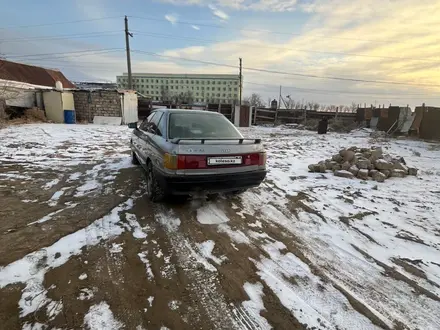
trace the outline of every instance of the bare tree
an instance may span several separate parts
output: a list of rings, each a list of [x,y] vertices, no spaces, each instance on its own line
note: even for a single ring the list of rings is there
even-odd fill
[[[250,97],[246,97],[244,100],[244,104],[247,105],[259,107],[264,107],[264,102],[262,98],[259,94],[253,93],[252,94]]]

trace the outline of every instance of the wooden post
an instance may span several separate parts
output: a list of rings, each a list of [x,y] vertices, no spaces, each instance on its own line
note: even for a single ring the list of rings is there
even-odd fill
[[[253,115],[254,119],[254,123],[256,126],[257,111],[257,107],[255,106],[253,107],[254,111]]]

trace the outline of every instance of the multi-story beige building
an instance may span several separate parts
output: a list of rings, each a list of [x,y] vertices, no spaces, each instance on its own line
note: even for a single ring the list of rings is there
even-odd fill
[[[164,74],[142,73],[133,73],[132,76],[133,89],[146,96],[150,97],[156,101],[173,101],[185,103],[238,103],[239,97],[239,76],[226,74]],[[119,88],[128,88],[128,74],[125,73],[121,76],[117,76],[117,84]]]

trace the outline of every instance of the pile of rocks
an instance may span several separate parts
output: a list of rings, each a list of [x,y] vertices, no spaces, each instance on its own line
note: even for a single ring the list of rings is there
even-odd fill
[[[328,171],[333,171],[335,176],[350,178],[358,178],[364,180],[374,180],[379,182],[383,182],[390,177],[404,177],[407,175],[417,175],[418,170],[416,168],[408,167],[402,157],[398,158],[394,158],[388,154],[384,154],[381,147],[361,148],[355,147],[351,147],[347,149],[343,149],[331,159],[321,161],[317,164],[312,164],[308,166],[310,171],[324,173]]]

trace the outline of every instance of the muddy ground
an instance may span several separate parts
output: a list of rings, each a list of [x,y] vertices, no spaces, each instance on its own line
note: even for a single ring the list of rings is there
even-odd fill
[[[296,184],[305,179],[303,175],[294,176],[287,170],[283,179],[278,172],[273,174],[258,188],[252,189],[241,196],[218,196],[155,204],[149,201],[145,193],[143,170],[130,165],[128,143],[129,131],[76,126],[68,136],[55,142],[18,140],[15,145],[9,141],[2,151],[0,174],[0,328],[7,329],[334,329],[417,329],[434,329],[439,323],[440,307],[438,271],[429,272],[422,264],[440,268],[440,261],[420,259],[399,254],[388,262],[377,258],[370,246],[385,248],[384,244],[368,230],[382,232],[368,224],[357,226],[365,216],[390,229],[397,225],[387,217],[390,208],[398,206],[392,201],[370,213],[345,213],[343,218],[329,216],[330,201],[325,199],[314,204],[315,194],[325,194],[326,179],[317,177],[314,185],[303,189],[299,183],[295,194],[282,185],[283,180]],[[410,249],[432,249],[433,255],[439,248],[439,226],[434,220],[429,241],[408,228],[396,229]],[[267,147],[280,159],[293,148],[288,146],[290,139],[272,132],[263,132],[268,140]],[[358,197],[348,183],[335,192],[335,199],[350,207]],[[346,247],[335,242],[336,249],[328,241],[345,242],[345,237],[337,238],[340,232],[366,244],[346,244],[354,248],[348,252]],[[51,136],[67,134],[61,128],[49,126],[42,134]],[[428,214],[436,211],[426,200],[423,204]],[[274,161],[269,163],[283,172],[283,165]],[[338,234],[325,230],[330,223]],[[405,212],[405,206],[400,206],[400,212]],[[418,315],[426,320],[413,319]],[[417,222],[421,218],[410,215]],[[409,309],[413,314],[405,317]]]

